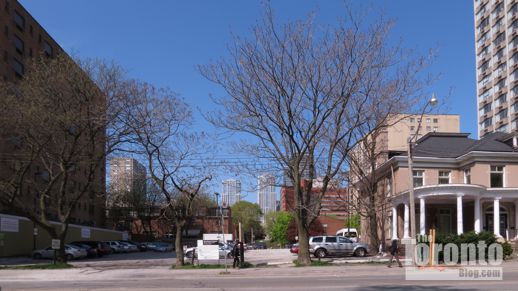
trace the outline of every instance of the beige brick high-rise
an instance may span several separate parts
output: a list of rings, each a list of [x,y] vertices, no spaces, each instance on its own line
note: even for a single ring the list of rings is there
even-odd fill
[[[475,26],[476,68],[477,89],[478,135],[482,137],[491,132],[508,132],[517,131],[518,125],[518,0],[474,0]]]

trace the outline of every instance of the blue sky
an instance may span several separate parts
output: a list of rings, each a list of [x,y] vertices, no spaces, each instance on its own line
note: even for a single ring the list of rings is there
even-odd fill
[[[219,96],[223,94],[220,88],[203,78],[198,72],[196,67],[226,55],[226,47],[231,41],[232,35],[249,36],[250,28],[261,16],[261,0],[203,0],[175,1],[162,0],[148,1],[126,0],[19,0],[22,4],[66,51],[77,56],[114,60],[128,70],[129,75],[160,86],[167,86],[177,92],[192,106],[201,113],[213,109],[209,95]],[[379,0],[369,2],[374,8],[383,10],[386,15],[395,19],[396,24],[391,36],[395,41],[401,39],[405,47],[424,52],[438,47],[437,58],[429,71],[439,74],[440,78],[431,89],[438,97],[449,96],[446,102],[447,113],[461,114],[461,131],[472,133],[475,138],[477,129],[476,110],[476,93],[474,39],[473,0],[456,1],[446,0],[425,1],[421,0]],[[344,13],[343,1],[272,0],[272,6],[279,21],[299,19],[316,9],[318,23],[332,24]],[[197,126],[208,131],[214,130],[197,114]],[[222,173],[218,179],[241,177]],[[255,193],[249,192],[246,199],[255,202]],[[221,190],[219,180],[213,187],[215,192]],[[366,5],[367,1],[357,0],[350,3]]]

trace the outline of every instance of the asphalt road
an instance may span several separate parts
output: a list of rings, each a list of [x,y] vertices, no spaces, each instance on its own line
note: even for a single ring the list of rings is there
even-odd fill
[[[139,269],[121,269],[84,267],[64,270],[0,270],[0,284],[2,291],[9,290],[97,290],[215,290],[365,290],[369,291],[386,290],[517,290],[518,280],[518,262],[504,263],[504,281],[404,281],[404,268],[388,268],[383,264],[365,265],[352,264],[328,267],[308,267],[304,268],[288,267],[278,267],[231,270],[229,274],[220,274],[221,270],[173,270],[162,266]]]

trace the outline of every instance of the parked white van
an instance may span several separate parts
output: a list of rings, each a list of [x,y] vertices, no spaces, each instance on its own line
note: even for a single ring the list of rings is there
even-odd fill
[[[359,240],[359,236],[356,228],[342,228],[337,231],[336,234],[338,236],[348,237],[350,239],[354,242],[358,242]]]

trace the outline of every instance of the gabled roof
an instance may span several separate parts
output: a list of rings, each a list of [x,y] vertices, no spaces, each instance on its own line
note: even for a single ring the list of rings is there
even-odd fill
[[[516,152],[517,150],[512,147],[512,143],[506,142],[508,140],[508,134],[496,132],[488,134],[483,138],[479,140],[471,139],[467,133],[437,133],[433,132],[427,134],[418,140],[417,144],[414,148],[414,156],[444,158],[456,158],[473,151],[494,152]]]

